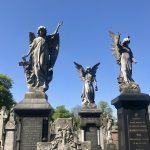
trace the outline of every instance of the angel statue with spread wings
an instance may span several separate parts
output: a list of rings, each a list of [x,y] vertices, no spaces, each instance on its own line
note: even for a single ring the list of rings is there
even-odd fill
[[[47,35],[47,32],[46,27],[42,26],[38,27],[38,32],[37,30],[38,37],[36,37],[34,33],[30,32],[29,35],[29,41],[30,43],[29,48],[30,46],[29,51],[26,55],[22,57],[22,61],[18,64],[24,67],[27,83],[30,92],[31,91],[36,91],[34,90],[42,91],[44,92],[48,90],[49,85],[48,85],[51,80],[52,80],[53,74],[53,68],[57,58],[59,50],[59,34],[58,32],[59,28],[62,24],[62,22],[60,23],[58,23],[58,25],[56,29],[53,34],[49,35]],[[26,59],[29,55],[29,59],[27,61]]]
[[[75,62],[74,63],[80,75],[81,80],[85,81],[84,82],[84,84],[81,99],[82,97],[82,102],[83,106],[87,106],[96,107],[94,99],[95,99],[95,91],[97,91],[98,90],[96,82],[97,82],[96,79],[96,72],[100,63],[98,63],[91,68],[92,67],[87,67],[86,70],[83,68],[83,66]],[[94,85],[93,87],[93,83],[94,81]]]
[[[112,52],[115,57],[117,62],[120,66],[120,73],[118,79],[119,86],[120,90],[120,92],[140,92],[140,88],[139,88],[138,84],[136,84],[132,78],[132,63],[136,63],[136,61],[130,48],[129,47],[130,39],[129,35],[126,39],[125,37],[121,43],[120,38],[121,34],[120,33],[116,34],[110,31],[111,32],[109,32],[113,42],[112,47]]]

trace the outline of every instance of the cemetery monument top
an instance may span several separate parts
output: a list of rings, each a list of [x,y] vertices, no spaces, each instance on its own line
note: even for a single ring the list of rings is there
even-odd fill
[[[22,57],[22,61],[19,64],[19,65],[24,67],[25,74],[27,83],[29,90],[30,91],[40,91],[44,92],[48,90],[49,84],[49,82],[51,82],[53,75],[53,68],[57,58],[59,50],[59,34],[58,32],[59,28],[62,24],[62,22],[60,23],[58,23],[58,25],[55,31],[51,35],[47,35],[47,31],[45,27],[43,26],[38,27],[38,32],[37,30],[38,37],[36,37],[34,33],[30,32],[29,35],[29,41],[30,43],[29,48],[30,46],[29,51],[26,55]],[[26,59],[29,55],[29,59],[27,61]]]
[[[136,63],[136,61],[131,50],[129,46],[130,41],[130,37],[124,38],[122,42],[121,43],[120,38],[121,34],[120,33],[116,34],[110,31],[111,32],[109,32],[112,39],[113,44],[112,45],[112,52],[116,59],[116,60],[120,67],[120,71],[118,79],[117,77],[118,80],[120,92],[123,93],[140,92],[140,89],[138,84],[136,83],[135,82],[132,77],[132,63]]]
[[[97,84],[96,77],[96,72],[100,63],[95,64],[93,67],[87,67],[86,70],[83,68],[83,66],[75,62],[74,63],[80,75],[81,80],[85,81],[84,82],[84,84],[82,94],[82,103],[83,107],[92,108],[96,107],[94,99],[95,99],[95,91],[99,90],[98,89],[97,86],[96,82]],[[93,83],[94,81],[94,85],[93,87]]]

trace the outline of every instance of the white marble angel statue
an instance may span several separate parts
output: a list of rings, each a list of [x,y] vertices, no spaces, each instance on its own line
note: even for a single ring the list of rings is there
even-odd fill
[[[120,66],[120,73],[118,79],[119,87],[121,92],[132,90],[130,92],[133,90],[136,91],[140,91],[138,84],[135,83],[132,77],[132,63],[136,63],[136,61],[131,50],[129,46],[130,41],[130,37],[124,38],[122,42],[120,40],[120,35],[122,34],[116,34],[110,31],[111,32],[109,32],[112,39],[113,44],[112,45],[112,52],[115,57],[117,62]]]
[[[96,77],[96,72],[100,63],[98,63],[92,67],[87,67],[86,70],[82,67],[83,66],[75,62],[74,63],[80,75],[81,80],[85,81],[84,82],[84,84],[81,99],[82,97],[82,104],[85,105],[90,105],[95,104],[95,100],[94,102],[95,96],[95,91],[99,90],[98,89],[97,86],[96,82],[97,84]],[[93,85],[94,82],[94,87]]]
[[[36,37],[34,33],[30,32],[29,35],[30,46],[29,51],[26,55],[22,57],[22,62],[20,62],[20,66],[21,64],[24,68],[27,82],[29,90],[31,91],[34,90],[39,90],[44,92],[47,90],[48,90],[49,85],[48,85],[51,80],[52,80],[53,74],[53,68],[57,58],[59,50],[59,34],[58,32],[59,28],[62,24],[63,23],[59,23],[54,33],[50,35],[47,35],[47,32],[46,27],[42,26],[38,27],[38,32],[37,30],[38,37]],[[29,59],[27,62],[26,57],[30,56],[29,57]]]

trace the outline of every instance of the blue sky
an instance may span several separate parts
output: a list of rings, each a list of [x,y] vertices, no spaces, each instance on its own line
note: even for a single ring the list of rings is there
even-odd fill
[[[116,32],[121,32],[123,38],[129,35],[131,36],[131,42],[130,46],[138,63],[133,66],[133,78],[140,86],[143,93],[150,94],[150,68],[149,70],[150,62],[150,46],[149,42],[150,28],[150,1],[146,0],[128,0],[124,1],[120,0],[37,0],[24,1],[16,0],[7,0],[1,1],[0,8],[0,34],[1,32],[0,41],[0,73],[10,76],[14,81],[12,92],[16,101],[18,102],[22,100],[27,89],[24,75],[23,68],[18,66],[18,62],[20,61],[22,56],[26,54],[28,50],[28,32],[33,31],[35,34],[38,26],[42,25],[46,26],[49,34],[53,32],[59,21],[63,21],[64,23],[60,30],[60,52],[56,63],[54,67],[54,76],[46,95],[48,95],[50,104],[54,107],[64,104],[68,110],[76,105],[81,103],[81,94],[83,83],[80,79],[73,63],[75,61],[81,64],[85,67],[88,66],[92,66],[98,62],[102,63],[101,64],[97,72],[97,78],[99,91],[96,94],[95,100],[97,104],[101,100],[105,100],[110,104],[111,100],[119,95],[117,80],[119,69],[111,52],[111,40],[108,33],[109,30]]]

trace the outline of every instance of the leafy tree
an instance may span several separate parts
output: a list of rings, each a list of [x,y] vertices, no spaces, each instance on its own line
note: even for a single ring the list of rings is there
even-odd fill
[[[68,118],[72,117],[72,115],[69,110],[66,109],[64,105],[63,105],[56,107],[56,108],[53,113],[52,118],[52,119],[56,120],[58,118]]]
[[[98,104],[98,108],[102,113],[102,114],[104,117],[109,116],[113,117],[112,116],[112,111],[113,113],[112,109],[106,101],[100,101]]]
[[[0,108],[1,110],[2,106],[7,106],[5,107],[9,110],[12,106],[12,105],[16,103],[13,98],[12,94],[10,90],[12,87],[13,82],[12,79],[5,75],[1,74],[0,75]]]
[[[74,130],[78,130],[80,126],[80,119],[78,114],[81,110],[82,107],[79,105],[77,105],[71,109],[71,111],[73,116],[74,126]]]
[[[79,105],[77,105],[71,109],[71,113],[72,113],[74,117],[78,118],[79,117],[78,114],[81,110],[82,107]]]
[[[112,109],[106,101],[100,101],[98,104],[98,108],[101,112],[101,118],[100,116],[101,121],[101,125],[106,127],[108,122],[108,120],[113,118],[112,115],[112,111],[113,113]]]

